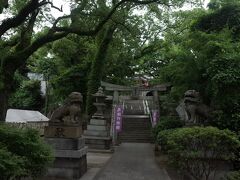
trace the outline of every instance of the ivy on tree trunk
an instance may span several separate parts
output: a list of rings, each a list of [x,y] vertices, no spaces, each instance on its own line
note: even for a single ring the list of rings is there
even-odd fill
[[[113,35],[115,28],[114,26],[109,26],[105,31],[104,36],[102,40],[99,45],[99,47],[96,53],[96,55],[92,63],[92,65],[87,88],[87,95],[86,110],[88,115],[94,114],[93,113],[95,109],[93,105],[94,100],[92,94],[96,93],[100,85],[100,82],[102,78],[104,67],[106,57],[108,48],[111,41],[113,37]]]

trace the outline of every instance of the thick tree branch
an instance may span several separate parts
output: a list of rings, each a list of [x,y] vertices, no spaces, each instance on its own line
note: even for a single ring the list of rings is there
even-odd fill
[[[63,12],[63,8],[62,10],[63,6],[61,4],[61,8],[59,8],[55,6],[54,5],[52,2],[48,2],[51,6],[53,8],[61,12]]]
[[[127,0],[123,0],[121,1],[115,5],[104,19],[100,22],[99,23],[95,28],[96,29],[85,31],[87,30],[82,30],[78,28],[70,27],[57,27],[56,30],[60,32],[64,32],[65,30],[65,32],[74,33],[79,35],[88,36],[92,36],[97,34],[105,24],[110,19],[117,9],[117,8],[126,2],[127,2]]]
[[[142,1],[138,0],[122,0],[115,4],[115,5],[108,14],[102,21],[100,21],[98,25],[96,25],[95,29],[91,30],[83,30],[77,27],[56,27],[55,30],[61,32],[65,32],[74,33],[79,35],[88,36],[92,36],[97,34],[101,29],[109,20],[113,15],[118,8],[123,4],[128,2],[129,3],[134,3],[143,5],[146,4],[157,3],[163,5],[170,6],[172,6],[164,2],[161,1],[163,0],[146,0]]]
[[[71,18],[71,15],[65,15],[67,16],[62,16],[57,18],[53,24],[52,29],[52,30],[56,31],[57,29],[57,24],[58,24],[60,20]]]
[[[19,35],[15,36],[9,40],[0,41],[1,46],[0,44],[0,46],[1,48],[12,47],[18,44],[19,40],[19,36],[17,36]]]
[[[6,18],[8,19],[4,20],[0,26],[0,37],[7,31],[12,28],[14,28],[22,24],[26,19],[29,15],[42,6],[47,5],[45,4],[50,4],[51,6],[52,7],[56,9],[61,10],[53,5],[51,1],[45,0],[44,0],[41,2],[38,1],[40,0],[32,0],[24,6],[19,12],[17,15],[11,18]]]
[[[7,59],[15,61],[15,60],[19,62],[14,62],[18,65],[23,63],[19,61],[19,57],[21,57],[22,61],[30,56],[41,47],[47,43],[60,39],[66,36],[71,33],[74,33],[83,36],[91,36],[96,35],[109,20],[115,12],[117,9],[119,7],[126,2],[142,4],[149,4],[155,2],[160,2],[157,0],[147,0],[143,1],[135,0],[123,0],[116,3],[116,4],[111,10],[105,18],[92,30],[81,30],[80,28],[66,27],[57,27],[57,23],[62,19],[68,18],[71,16],[66,16],[60,17],[56,20],[52,27],[47,34],[37,39],[30,45],[26,48],[7,58]],[[2,23],[0,27],[0,36],[2,32],[3,34],[3,29],[1,29],[4,25],[9,24],[8,28],[19,25],[21,23],[15,24],[13,22],[17,20],[16,19],[20,18],[21,22],[23,22],[27,16],[37,8],[45,3],[50,3],[47,1],[43,1],[40,3],[38,3],[38,0],[32,0],[29,4],[24,7],[17,16]],[[22,17],[19,17],[22,14],[26,16],[22,19]],[[9,21],[13,23],[13,24],[9,23],[10,22]],[[11,63],[6,63],[9,64],[13,64]]]
[[[46,44],[57,40],[67,36],[70,33],[64,32],[60,32],[62,33],[49,33],[44,36],[41,37],[35,40],[29,47],[24,50],[25,51],[20,52],[20,56],[21,55],[26,59],[30,56],[41,47]]]
[[[5,70],[5,69],[7,70],[12,69],[13,72],[9,71],[4,73],[11,75],[17,68],[18,68],[25,63],[28,58],[41,47],[46,44],[57,40],[62,38],[68,35],[69,34],[65,32],[59,33],[52,33],[50,32],[45,35],[42,36],[37,39],[30,45],[26,48],[21,51],[19,51],[9,56],[5,59],[4,58],[4,62],[2,62],[2,69]]]
[[[0,26],[0,37],[8,30],[12,28],[16,27],[23,23],[26,19],[27,16],[39,7],[39,5],[38,0],[31,0],[24,8],[20,10],[20,11],[15,17],[6,19],[7,20],[4,20]]]
[[[33,11],[26,27],[23,27],[21,34],[20,41],[17,47],[16,48],[17,51],[22,50],[30,45],[32,37],[34,25],[38,14],[39,12],[39,10],[35,10],[34,13]]]

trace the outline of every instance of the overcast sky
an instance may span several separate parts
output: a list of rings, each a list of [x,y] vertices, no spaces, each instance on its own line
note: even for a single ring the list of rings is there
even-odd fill
[[[61,12],[53,8],[51,10],[54,17],[56,18],[65,14],[70,14],[70,0],[53,0],[54,7],[55,6],[61,8],[62,5],[63,9],[63,12]],[[5,19],[7,16],[3,14],[0,14],[0,24],[1,22],[1,21]],[[188,10],[192,8],[191,6],[184,6],[184,7],[180,9],[184,10]],[[204,2],[204,6],[205,8],[210,0],[203,0]]]
[[[52,10],[52,15],[53,13],[54,17],[58,17],[63,15],[65,14],[69,14],[70,12],[70,7],[69,2],[66,2],[66,0],[53,0],[53,4],[58,7],[60,8],[62,4],[63,8],[63,12],[61,12],[55,9]],[[185,6],[182,8],[180,9],[184,10],[188,10],[192,8],[190,5],[189,6]],[[206,8],[208,3],[209,3],[210,0],[203,0],[204,2],[204,7]]]

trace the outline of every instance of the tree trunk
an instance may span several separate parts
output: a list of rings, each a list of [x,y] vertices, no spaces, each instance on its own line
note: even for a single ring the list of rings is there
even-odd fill
[[[8,101],[10,96],[12,92],[13,79],[14,71],[13,66],[6,66],[8,67],[3,67],[5,68],[0,67],[0,122],[5,122],[6,115],[8,107]],[[1,58],[0,61],[1,63]]]
[[[1,90],[0,91],[0,122],[4,122],[5,120],[7,111],[8,105],[9,94],[7,90],[3,89]]]
[[[87,92],[86,111],[88,115],[94,114],[93,113],[95,109],[93,106],[93,102],[94,100],[92,96],[92,94],[96,93],[99,86],[100,86],[100,82],[102,78],[104,66],[108,48],[113,36],[114,30],[115,32],[115,27],[109,26],[105,31],[104,36],[100,44],[94,60],[93,60],[90,74],[87,88]]]

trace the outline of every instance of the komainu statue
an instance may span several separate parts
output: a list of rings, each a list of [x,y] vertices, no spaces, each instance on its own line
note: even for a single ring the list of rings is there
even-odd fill
[[[72,92],[68,97],[65,102],[65,104],[61,106],[54,111],[53,112],[50,118],[50,119],[49,123],[56,124],[63,124],[70,125],[83,123],[81,121],[81,105],[83,101],[83,97],[82,97],[81,93],[77,92]]]
[[[201,102],[200,95],[196,90],[189,90],[184,93],[184,99],[176,109],[176,110],[181,118],[183,120],[187,123],[185,124],[203,124],[209,120],[210,116],[210,111],[211,113],[210,107],[209,107]]]

